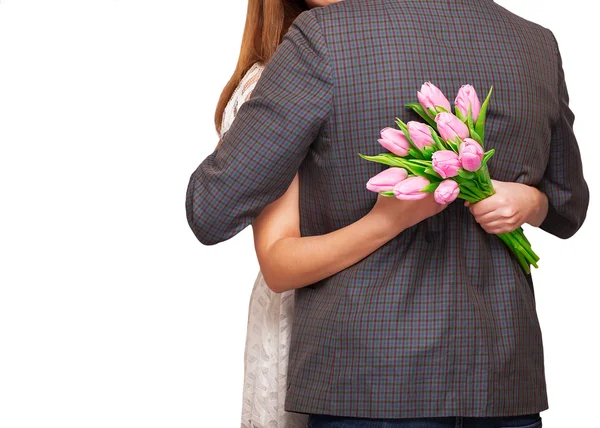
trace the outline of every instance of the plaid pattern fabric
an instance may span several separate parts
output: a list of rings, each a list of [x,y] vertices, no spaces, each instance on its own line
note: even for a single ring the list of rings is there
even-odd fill
[[[300,223],[302,236],[321,235],[349,225],[369,212],[378,197],[364,187],[369,178],[387,167],[360,159],[357,153],[373,155],[384,151],[377,142],[379,131],[399,117],[406,121],[419,119],[402,106],[416,100],[416,90],[428,79],[451,97],[465,83],[473,84],[482,96],[494,84],[486,131],[486,149],[497,149],[489,164],[491,178],[537,186],[548,194],[551,208],[541,228],[564,239],[576,233],[586,215],[589,194],[584,177],[557,44],[551,31],[516,16],[490,0],[420,1],[380,0],[346,0],[335,5],[306,12],[295,23],[264,72],[250,100],[242,106],[221,147],[204,160],[190,178],[186,202],[188,221],[197,238],[207,246],[227,240],[249,225],[264,207],[284,194],[298,169],[300,176]],[[532,282],[500,240],[482,230],[460,200],[436,216],[410,228],[356,264],[335,275],[296,291],[296,311],[290,354],[286,411],[375,418],[458,416],[475,417],[519,415],[539,412],[548,408],[544,370],[542,339],[537,317]]]

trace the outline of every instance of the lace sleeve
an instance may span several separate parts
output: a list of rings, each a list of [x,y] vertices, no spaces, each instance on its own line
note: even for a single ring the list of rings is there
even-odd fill
[[[224,111],[220,134],[220,139],[227,132],[234,120],[238,110],[241,106],[250,96],[257,82],[264,67],[261,63],[255,63],[244,76],[236,89],[232,95]]]

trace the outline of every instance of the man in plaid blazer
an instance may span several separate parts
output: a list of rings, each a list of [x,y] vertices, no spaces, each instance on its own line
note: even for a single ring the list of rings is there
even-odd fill
[[[386,167],[360,158],[357,153],[373,155],[382,151],[377,141],[380,130],[394,123],[394,118],[420,120],[402,106],[415,100],[419,86],[429,80],[449,95],[468,82],[481,91],[495,86],[486,127],[486,149],[497,149],[488,167],[492,178],[518,187],[520,194],[542,195],[540,228],[563,239],[572,236],[585,220],[589,195],[584,176],[557,42],[549,30],[514,15],[490,0],[350,0],[302,13],[265,69],[252,97],[241,108],[221,147],[208,156],[191,175],[186,201],[188,221],[198,239],[208,246],[227,240],[248,226],[268,204],[284,194],[297,171],[300,176],[300,223],[302,236],[322,235],[357,221],[371,209],[378,195],[365,189],[366,181]],[[290,354],[286,410],[314,415],[311,426],[333,426],[337,417],[361,427],[366,419],[440,418],[450,426],[469,419],[535,415],[518,426],[541,426],[538,413],[548,408],[541,337],[531,280],[501,241],[478,225],[477,212],[457,201],[438,214],[406,230],[354,266],[296,292],[296,310]]]

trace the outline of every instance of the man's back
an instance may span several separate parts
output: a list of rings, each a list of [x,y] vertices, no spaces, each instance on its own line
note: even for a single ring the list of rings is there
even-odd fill
[[[493,179],[535,184],[541,180],[548,159],[552,122],[559,116],[557,46],[550,31],[514,15],[490,0],[427,1],[377,0],[349,0],[313,11],[320,26],[333,71],[333,112],[330,117],[325,140],[303,166],[305,175],[328,177],[315,183],[309,205],[318,204],[317,212],[325,217],[323,222],[302,221],[303,235],[320,234],[343,227],[365,214],[372,206],[376,196],[365,190],[365,180],[386,167],[362,160],[357,153],[372,155],[386,151],[376,142],[382,128],[394,125],[396,116],[404,121],[421,119],[403,105],[409,102],[417,102],[416,93],[425,81],[430,81],[440,88],[452,102],[461,84],[472,84],[483,98],[493,84],[494,92],[490,107],[486,149],[495,148],[497,152],[489,166]],[[330,210],[334,205],[344,209]]]
[[[199,240],[209,244],[226,240],[247,226],[263,207],[283,194],[298,169],[300,174],[300,224],[302,236],[320,235],[343,227],[361,218],[374,206],[377,195],[364,189],[367,180],[386,167],[359,158],[358,153],[373,155],[384,151],[377,142],[380,129],[394,124],[395,116],[405,121],[419,119],[403,105],[416,100],[416,92],[425,81],[431,81],[452,99],[462,84],[472,84],[482,96],[494,85],[486,129],[486,149],[497,149],[489,165],[491,178],[536,186],[548,195],[551,207],[542,228],[564,239],[577,231],[587,210],[587,189],[583,180],[557,45],[550,31],[513,15],[490,0],[427,1],[347,0],[338,4],[304,13],[296,22],[262,76],[250,100],[243,105],[219,153],[213,153],[194,174],[188,193],[188,219]],[[535,413],[547,408],[542,342],[531,281],[498,237],[485,233],[461,203],[453,203],[438,215],[408,229],[359,262],[337,274],[296,291],[296,310],[290,354],[286,411],[375,418],[455,416],[496,416]]]

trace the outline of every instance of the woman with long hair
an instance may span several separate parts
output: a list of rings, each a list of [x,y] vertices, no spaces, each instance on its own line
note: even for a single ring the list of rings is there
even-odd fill
[[[317,282],[345,269],[363,259],[400,233],[407,225],[413,225],[445,208],[435,202],[432,195],[420,201],[405,201],[379,196],[375,205],[367,215],[352,224],[324,235],[301,237],[299,219],[299,179],[297,173],[287,191],[278,199],[265,208],[253,223],[254,243],[260,267],[250,299],[245,355],[241,428],[297,428],[306,426],[308,415],[284,412],[289,347],[294,308],[294,290]],[[248,99],[264,68],[295,18],[306,9],[336,4],[339,0],[249,0],[247,16],[239,58],[235,71],[221,94],[215,114],[216,129],[222,137],[231,125],[240,106]]]

